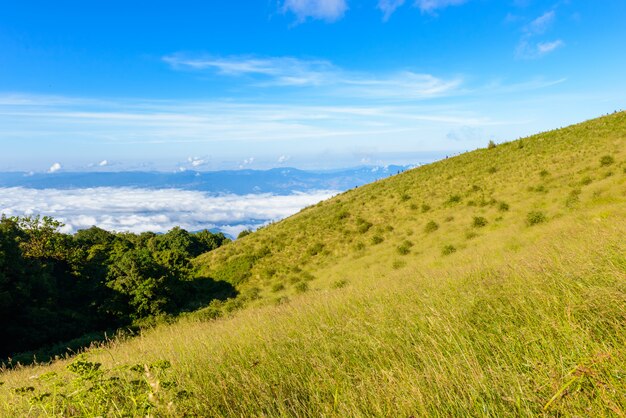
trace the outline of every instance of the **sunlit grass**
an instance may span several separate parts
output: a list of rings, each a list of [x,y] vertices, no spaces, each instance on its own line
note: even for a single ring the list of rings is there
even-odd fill
[[[626,409],[626,232],[626,114],[622,113],[569,128],[465,154],[350,191],[197,259],[199,274],[231,279],[241,292],[240,300],[227,316],[211,321],[192,315],[175,324],[146,331],[142,336],[91,350],[82,361],[97,365],[99,375],[89,380],[67,369],[72,358],[48,365],[5,371],[0,376],[0,415],[13,416],[133,416],[355,416],[624,416]],[[114,377],[115,390],[105,386]]]

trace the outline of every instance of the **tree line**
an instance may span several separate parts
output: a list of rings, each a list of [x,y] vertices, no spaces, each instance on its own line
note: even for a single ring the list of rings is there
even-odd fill
[[[94,226],[71,234],[60,233],[62,223],[49,217],[7,217],[3,215],[0,220],[0,355],[2,361],[23,352],[35,352],[43,347],[70,340],[92,333],[148,325],[181,312],[198,309],[214,299],[224,299],[235,295],[234,287],[226,283],[196,276],[191,261],[196,256],[219,247],[229,241],[225,235],[204,230],[193,233],[177,227],[164,234],[148,232],[139,234],[110,232]]]

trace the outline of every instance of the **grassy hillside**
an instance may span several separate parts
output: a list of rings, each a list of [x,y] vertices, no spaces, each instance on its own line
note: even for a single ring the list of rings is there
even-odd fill
[[[231,281],[240,293],[237,299],[216,303],[172,325],[157,327],[138,338],[92,349],[83,357],[58,361],[52,365],[5,371],[0,377],[0,416],[134,415],[177,416],[532,416],[536,415],[621,416],[626,415],[626,230],[626,112],[617,114],[441,161],[350,191],[196,259],[198,275]]]

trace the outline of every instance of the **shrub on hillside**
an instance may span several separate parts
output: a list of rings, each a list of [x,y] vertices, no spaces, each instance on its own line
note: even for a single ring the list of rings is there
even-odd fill
[[[373,225],[372,223],[365,220],[361,218],[357,218],[356,222],[357,226],[357,231],[362,234],[367,232]]]
[[[496,148],[496,143],[492,140],[490,140],[488,144],[488,147],[486,148],[491,149]]]
[[[527,218],[526,221],[529,226],[530,226],[536,225],[544,222],[547,220],[546,216],[543,212],[539,211],[532,211],[527,214]]]
[[[397,247],[397,252],[401,255],[406,255],[410,253],[410,250],[413,245],[413,243],[407,240],[405,240],[401,245]]]
[[[442,251],[442,255],[446,256],[454,253],[457,251],[456,247],[452,245],[447,245],[443,247]]]
[[[424,203],[424,204],[421,205],[421,212],[424,213],[425,213],[431,210],[431,206],[428,206],[430,205]]]
[[[601,157],[600,161],[600,165],[603,166],[607,166],[612,165],[615,161],[613,157],[609,155],[604,155],[606,156]]]
[[[374,235],[372,238],[372,244],[376,245],[381,243],[385,240],[384,239],[382,236],[378,235]]]
[[[456,194],[454,194],[449,197],[446,203],[451,204],[455,204],[461,202],[462,199],[460,195]]]
[[[508,204],[504,202],[500,202],[499,207],[498,205],[498,210],[502,212],[510,211],[509,210],[510,208]]]
[[[488,222],[486,218],[479,216],[480,217],[475,217],[474,216],[472,225],[476,228],[480,228],[486,226]]]
[[[430,233],[436,231],[439,227],[439,225],[435,222],[431,220],[425,226],[424,230],[426,233]]]

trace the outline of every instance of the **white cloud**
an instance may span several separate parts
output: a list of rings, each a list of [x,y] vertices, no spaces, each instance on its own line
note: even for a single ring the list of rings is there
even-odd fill
[[[109,164],[108,160],[103,160],[98,163],[98,166],[103,167],[108,166]]]
[[[525,27],[525,31],[534,35],[542,34],[546,32],[547,29],[551,26],[555,19],[555,11],[549,11],[538,17],[532,21]]]
[[[564,42],[561,40],[554,40],[556,41],[548,42],[541,42],[537,44],[537,52],[541,55],[543,55],[551,52],[563,46],[564,46]]]
[[[228,195],[215,196],[200,192],[171,189],[152,190],[129,188],[99,188],[64,190],[48,189],[40,190],[24,188],[2,188],[0,192],[0,212],[8,216],[18,216],[38,214],[52,216],[66,224],[64,232],[72,232],[95,225],[108,230],[138,232],[149,231],[164,232],[176,226],[192,231],[208,228],[216,228],[230,234],[248,228],[255,228],[270,221],[277,221],[298,212],[302,208],[333,196],[337,191],[316,191],[308,193],[299,193],[283,196],[268,194]]]
[[[379,0],[377,7],[383,12],[383,21],[387,21],[394,12],[398,8],[404,4],[406,0]]]
[[[207,164],[207,160],[204,159],[199,157],[189,157],[188,160],[192,167],[196,168],[204,165]]]
[[[169,64],[172,68],[182,70],[212,70],[222,75],[229,76],[251,76],[258,77],[263,81],[257,84],[264,86],[300,86],[328,84],[334,76],[336,70],[332,64],[325,60],[303,60],[291,57],[265,57],[241,56],[219,57],[203,56],[193,57],[180,54],[175,54],[163,57],[163,61]]]
[[[62,167],[60,163],[56,162],[51,165],[52,166],[48,169],[48,173],[54,173],[60,170],[61,170]]]
[[[309,18],[331,22],[337,21],[343,17],[348,8],[346,0],[285,0],[282,6],[282,10],[284,13],[288,12],[292,13],[296,16],[297,22],[301,23],[305,21]]]
[[[523,34],[516,48],[515,54],[517,58],[524,59],[536,59],[548,54],[565,45],[564,41],[560,40],[548,41],[538,41],[537,38],[546,33],[552,26],[556,18],[556,11],[550,10],[533,20],[522,28]]]
[[[285,155],[281,155],[277,160],[278,163],[282,164],[290,160],[292,158],[289,156]]]
[[[419,8],[423,12],[433,13],[438,9],[444,8],[450,6],[462,5],[469,0],[415,0],[415,6]]]
[[[249,157],[251,158],[244,159],[240,165],[239,166],[240,169],[244,168],[244,167],[252,164],[255,160],[255,158],[253,157]]]
[[[397,99],[402,100],[435,97],[457,93],[462,81],[459,77],[445,79],[429,74],[418,73],[410,71],[398,71],[386,74],[370,74],[344,70],[325,60],[306,60],[290,57],[267,57],[263,58],[246,56],[216,57],[208,58],[203,56],[193,57],[176,54],[162,58],[173,68],[179,70],[214,71],[221,75],[235,77],[250,77],[253,85],[260,87],[290,86],[295,87],[326,87],[330,95],[339,95],[343,97],[366,97],[376,99]]]

